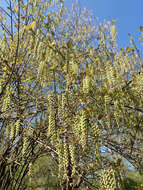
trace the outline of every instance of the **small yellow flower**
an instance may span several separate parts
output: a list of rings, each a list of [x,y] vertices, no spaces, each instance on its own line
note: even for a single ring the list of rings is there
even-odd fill
[[[18,13],[18,10],[16,6],[14,6],[14,12],[17,13]]]

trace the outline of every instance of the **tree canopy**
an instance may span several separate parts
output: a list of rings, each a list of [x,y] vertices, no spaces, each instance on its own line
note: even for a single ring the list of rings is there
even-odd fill
[[[0,40],[0,140],[0,189],[7,190],[15,190],[22,189],[23,180],[29,175],[32,180],[32,173],[36,160],[43,156],[47,156],[48,159],[53,161],[48,169],[53,175],[57,177],[61,190],[70,190],[87,188],[104,190],[125,189],[123,182],[123,176],[126,163],[130,163],[134,168],[140,172],[143,170],[143,146],[142,142],[143,128],[143,62],[140,54],[131,35],[129,35],[130,43],[130,47],[118,49],[116,38],[117,33],[114,21],[111,22],[99,23],[87,9],[80,10],[74,5],[69,14],[64,5],[64,1],[28,0],[8,0],[4,6],[0,8],[0,27],[1,31]],[[143,31],[142,26],[138,30]]]

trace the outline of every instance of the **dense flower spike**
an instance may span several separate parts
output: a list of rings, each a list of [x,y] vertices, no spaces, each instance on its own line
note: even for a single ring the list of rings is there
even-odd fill
[[[101,185],[101,190],[103,189],[108,190],[115,190],[115,186],[116,188],[115,183],[115,177],[114,170],[111,168],[109,168],[102,171],[101,183],[100,181]]]
[[[56,129],[54,116],[52,112],[51,112],[49,116],[49,122],[48,129],[47,136],[51,136],[50,135],[54,137],[56,136]]]
[[[4,112],[6,112],[10,105],[11,100],[10,99],[10,95],[6,95],[8,96],[4,98],[6,99],[4,99],[1,111]]]
[[[31,178],[33,175],[33,163],[31,161],[29,164],[29,169],[28,174]]]
[[[12,122],[10,125],[10,139],[14,139],[15,135],[15,126]]]
[[[86,114],[84,110],[82,110],[81,115],[80,125],[81,131],[80,141],[83,148],[84,149],[85,149],[87,141],[87,129],[88,131],[87,126],[87,119]]]
[[[63,158],[64,172],[64,178],[68,177],[67,176],[68,169],[69,161],[69,152],[68,148],[69,148],[67,144],[68,143],[64,143],[64,154]]]
[[[56,148],[59,160],[58,158],[59,162],[59,165],[58,163],[59,170],[58,177],[61,178],[63,173],[62,168],[63,170],[64,165],[64,161],[63,163],[64,157],[64,151],[63,153],[64,149],[63,144],[59,141],[57,145],[56,144]]]
[[[90,80],[89,76],[86,76],[83,80],[83,91],[84,93],[88,93],[89,92],[90,84]]]
[[[74,168],[76,167],[75,160],[75,153],[74,146],[72,145],[70,145],[69,148],[71,160],[72,168],[72,176],[74,176],[75,172],[76,169]]]
[[[93,132],[95,135],[95,137],[100,137],[101,133],[101,129],[100,129],[98,124],[97,123],[94,127],[93,125]]]
[[[29,168],[28,173],[28,174],[30,181],[30,185],[33,186],[33,178],[34,172],[33,163],[31,161],[29,164],[28,170]]]
[[[17,136],[19,134],[20,126],[20,120],[21,119],[17,120],[15,124],[16,132]]]
[[[27,135],[24,135],[23,141],[22,154],[24,160],[24,156],[25,156],[28,145],[28,139]]]
[[[81,126],[80,121],[78,116],[76,114],[76,117],[72,120],[74,120],[73,123],[73,131],[76,137],[80,138],[81,130]]]

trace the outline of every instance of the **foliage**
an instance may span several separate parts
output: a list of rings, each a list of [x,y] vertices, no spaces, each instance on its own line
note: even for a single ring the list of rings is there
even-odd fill
[[[1,62],[0,69],[0,105],[1,109],[0,122],[1,159],[0,164],[0,188],[6,190],[12,189],[16,190],[20,189],[23,182],[27,175],[31,176],[31,188],[35,188],[32,185],[32,169],[37,159],[45,154],[56,163],[54,168],[49,172],[53,172],[58,166],[58,172],[55,172],[59,182],[61,190],[70,190],[82,188],[97,189],[124,189],[123,179],[125,160],[131,163],[135,168],[141,172],[143,168],[142,134],[143,112],[143,79],[142,60],[133,40],[130,35],[131,47],[117,51],[117,46],[116,37],[117,33],[115,24],[106,23],[96,26],[94,18],[85,10],[79,11],[73,7],[70,15],[67,14],[63,1],[46,1],[42,0],[14,1],[9,0],[7,9],[0,7],[1,19],[0,58]]]
[[[127,171],[126,177],[127,176],[124,180],[125,188],[127,190],[133,190],[131,189],[136,190],[142,190],[143,188],[143,176],[141,175],[138,174],[140,173],[133,171]]]
[[[21,190],[25,189],[29,190],[27,189],[33,188],[42,190],[46,189],[47,190],[58,190],[60,189],[57,176],[56,176],[58,168],[58,165],[49,158],[46,156],[44,156],[40,158],[36,160],[36,161],[32,167],[32,175],[33,176],[27,175],[23,182],[21,186]]]

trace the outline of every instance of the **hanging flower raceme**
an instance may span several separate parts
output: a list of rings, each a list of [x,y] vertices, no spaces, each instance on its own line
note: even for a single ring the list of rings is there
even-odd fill
[[[83,91],[84,93],[88,93],[90,88],[90,77],[87,75],[83,80]]]
[[[82,146],[83,149],[85,149],[87,141],[87,119],[86,114],[84,110],[81,111],[80,126],[81,133],[80,136],[80,142]]]

